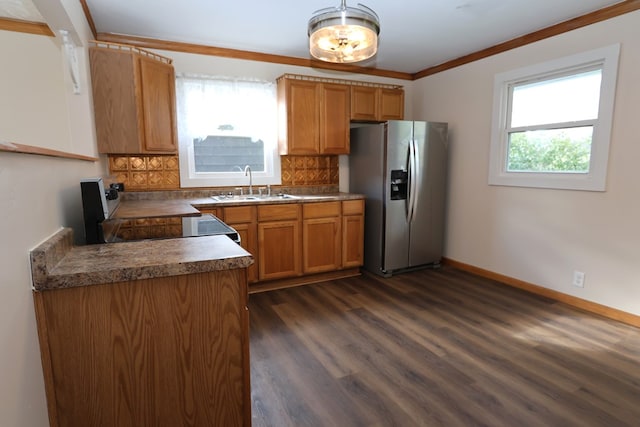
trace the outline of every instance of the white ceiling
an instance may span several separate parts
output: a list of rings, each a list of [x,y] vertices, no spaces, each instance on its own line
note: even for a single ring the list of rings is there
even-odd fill
[[[401,72],[414,73],[435,65],[466,55],[619,2],[617,0],[360,0],[379,15],[381,23],[379,51],[375,58],[359,65]],[[123,34],[309,59],[308,47],[307,22],[315,10],[340,5],[340,0],[242,0],[231,1],[209,0],[85,0],[88,6],[98,32]],[[25,0],[0,0],[0,3],[21,3]],[[349,0],[347,6],[356,6],[357,0]]]

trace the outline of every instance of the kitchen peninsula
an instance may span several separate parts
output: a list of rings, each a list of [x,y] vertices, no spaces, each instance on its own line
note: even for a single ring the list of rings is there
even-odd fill
[[[52,426],[116,425],[182,425],[186,419],[190,425],[250,426],[249,352],[246,268],[253,262],[251,255],[225,236],[208,236],[80,246],[73,246],[73,231],[66,227],[31,252],[34,298],[50,422]]]

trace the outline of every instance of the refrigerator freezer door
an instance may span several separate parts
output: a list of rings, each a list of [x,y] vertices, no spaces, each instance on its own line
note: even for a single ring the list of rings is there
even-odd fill
[[[435,123],[415,122],[414,133],[416,160],[419,166],[415,175],[416,180],[412,221],[410,225],[409,252],[409,258],[408,267],[437,263],[441,260],[443,244],[444,212],[446,168],[446,142],[447,125],[442,123]]]
[[[382,270],[387,272],[408,267],[409,259],[409,243],[410,234],[409,223],[407,219],[410,197],[405,200],[392,200],[388,191],[385,195],[384,226],[384,240]],[[385,180],[385,189],[391,185],[391,171],[400,169],[408,171],[409,151],[409,145],[413,137],[413,122],[407,121],[390,121],[385,124],[387,128],[385,145],[386,149]]]
[[[349,181],[350,191],[366,195],[365,206],[365,238],[364,265],[366,269],[377,274],[381,274],[383,254],[384,219],[384,199],[386,193],[384,187],[385,167],[384,124],[378,124],[359,127],[351,130],[351,153],[349,157]]]

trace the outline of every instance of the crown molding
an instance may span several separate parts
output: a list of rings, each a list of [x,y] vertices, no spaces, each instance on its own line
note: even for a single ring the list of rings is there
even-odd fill
[[[616,4],[573,19],[568,20],[540,30],[499,44],[447,62],[427,68],[412,75],[412,80],[416,80],[431,75],[467,64],[542,40],[593,24],[623,15],[640,9],[640,0],[627,0]]]
[[[46,36],[53,37],[54,34],[46,23],[26,21],[0,17],[0,30],[4,30],[9,31],[26,33]]]
[[[97,33],[97,40],[107,42],[127,44],[149,49],[154,49],[215,56],[246,60],[257,61],[332,70],[406,80],[412,80],[412,74],[408,73],[344,64],[332,64],[316,60],[255,52],[172,41],[109,33]]]

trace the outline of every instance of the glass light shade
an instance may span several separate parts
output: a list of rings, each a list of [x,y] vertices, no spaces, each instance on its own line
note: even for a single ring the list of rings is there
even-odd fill
[[[308,29],[310,54],[314,57],[324,61],[336,63],[349,63],[363,61],[375,55],[377,51],[379,29],[379,23],[377,15],[371,10],[362,5],[358,8],[347,7],[344,0],[340,7],[323,9],[316,12],[309,22]]]

